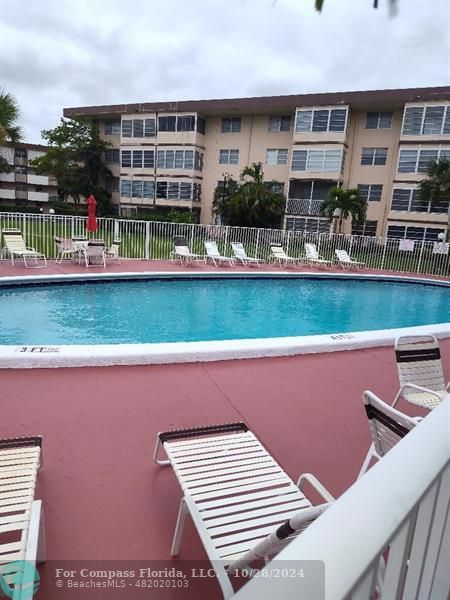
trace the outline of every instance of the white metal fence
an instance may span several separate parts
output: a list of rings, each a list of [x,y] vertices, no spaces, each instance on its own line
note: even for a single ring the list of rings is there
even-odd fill
[[[325,600],[413,600],[439,600],[448,598],[450,590],[450,517],[449,512],[450,480],[448,428],[449,402],[448,398],[431,413],[347,491],[318,519],[286,547],[267,567],[275,576],[257,575],[233,597],[240,600],[267,599],[298,600],[321,597]],[[293,576],[280,576],[285,565],[300,568],[311,560],[323,562],[325,569],[325,594],[321,593],[324,581],[309,581]],[[379,570],[381,557],[385,562],[385,572]],[[379,591],[375,592],[378,579]]]
[[[356,260],[364,262],[367,268],[371,269],[450,276],[450,263],[449,248],[447,244],[428,241],[419,241],[323,233],[306,233],[278,230],[195,224],[184,224],[105,218],[99,218],[97,231],[88,235],[92,238],[102,238],[108,245],[115,239],[121,239],[121,256],[129,259],[168,260],[173,246],[173,237],[184,236],[193,253],[204,254],[204,241],[213,240],[218,242],[219,249],[223,255],[231,255],[231,242],[243,242],[248,254],[267,260],[271,259],[270,244],[281,243],[287,254],[296,257],[304,257],[304,243],[314,243],[322,257],[329,260],[335,260],[335,249],[344,249]],[[0,213],[0,228],[20,228],[28,245],[43,253],[49,258],[56,258],[55,236],[66,238],[86,235],[86,217],[75,216],[10,213]]]

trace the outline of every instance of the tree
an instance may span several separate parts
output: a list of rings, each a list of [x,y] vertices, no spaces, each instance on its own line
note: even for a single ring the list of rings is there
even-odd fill
[[[321,214],[330,218],[338,216],[338,222],[337,233],[342,233],[343,223],[351,216],[354,223],[359,224],[365,221],[367,206],[367,201],[363,199],[357,189],[345,189],[341,187],[333,187],[329,192],[328,198],[322,204],[320,208]]]
[[[450,160],[447,158],[440,158],[432,161],[428,164],[426,171],[426,178],[419,182],[418,188],[421,198],[426,202],[430,202],[431,206],[438,206],[447,205],[448,211],[447,241],[450,241]]]
[[[213,212],[216,216],[220,216],[222,221],[225,225],[270,228],[280,226],[285,204],[285,199],[282,193],[274,192],[273,188],[276,182],[272,181],[265,181],[261,163],[254,163],[241,171],[239,183],[231,177],[226,175],[223,187],[218,186],[215,191],[213,203]]]
[[[77,204],[81,198],[93,193],[97,200],[100,214],[107,214],[110,210],[110,195],[104,187],[105,178],[113,176],[110,170],[105,166],[103,158],[105,150],[111,145],[103,140],[99,136],[97,124],[93,121],[81,118],[67,119],[62,118],[60,125],[53,129],[41,131],[42,138],[48,142],[48,150],[45,155],[34,160],[32,164],[38,172],[52,175],[57,179],[59,199],[66,203],[71,196]]]
[[[2,89],[0,91],[0,146],[12,146],[20,142],[23,136],[21,129],[18,124],[20,113],[19,107],[17,102],[13,95]]]

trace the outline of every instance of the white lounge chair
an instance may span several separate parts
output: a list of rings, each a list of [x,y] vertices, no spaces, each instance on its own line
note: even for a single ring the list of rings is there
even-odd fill
[[[379,460],[411,430],[420,422],[421,418],[408,416],[387,404],[370,391],[366,391],[363,395],[363,401],[369,422],[369,426],[372,439],[372,443],[358,475],[358,479],[367,471],[373,458]]]
[[[321,266],[328,267],[333,265],[333,262],[325,259],[319,255],[318,251],[315,244],[311,243],[305,243],[305,247],[306,259],[307,263],[313,266]]]
[[[174,248],[171,252],[170,257],[171,261],[175,263],[179,259],[181,266],[185,266],[193,261],[200,262],[206,262],[206,256],[197,254],[191,252],[189,246],[188,246],[184,237],[179,236],[174,238]]]
[[[120,250],[121,240],[119,239],[114,239],[110,247],[105,251],[105,260],[120,262]]]
[[[365,263],[357,261],[353,259],[348,255],[347,251],[343,250],[336,249],[335,252],[339,263],[343,269],[348,269],[353,267],[358,268],[365,268]]]
[[[207,254],[207,258],[211,259],[215,266],[222,263],[227,262],[232,267],[235,263],[235,258],[231,257],[222,256],[219,251],[217,245],[216,241],[205,241],[204,243]]]
[[[272,253],[271,260],[278,263],[280,267],[285,266],[288,264],[299,264],[300,259],[295,257],[289,256],[286,254],[283,248],[280,244],[271,244],[270,247]]]
[[[43,438],[39,437],[19,438],[0,440],[0,575],[4,573],[3,581],[7,583],[11,591],[10,598],[31,598],[31,591],[28,596],[21,588],[25,565],[24,560],[33,565],[45,561],[44,520],[43,516],[42,501],[34,499],[37,475],[42,462],[41,446]],[[29,586],[33,583],[26,580],[25,584]]]
[[[9,254],[11,258],[11,264],[14,265],[14,257],[16,256],[23,259],[26,268],[43,268],[47,267],[47,260],[45,255],[31,247],[27,247],[20,230],[16,229],[3,229],[2,231],[4,242],[4,248]],[[32,265],[28,264],[27,259],[34,261]]]
[[[153,459],[159,464],[172,466],[183,491],[171,552],[172,557],[179,554],[182,534],[187,512],[191,516],[213,567],[225,598],[229,598],[234,594],[229,575],[260,557],[267,557],[276,553],[311,522],[326,510],[335,499],[312,474],[305,474],[300,477],[296,485],[242,422],[223,425],[203,427],[160,433],[157,438]],[[326,502],[315,507],[300,488],[307,481]],[[167,459],[159,459],[161,447],[166,452]]]
[[[445,383],[439,344],[436,338],[430,334],[424,336],[403,336],[396,339],[395,344],[395,351],[400,387],[392,405],[395,406],[401,397],[410,403],[429,409],[434,409],[450,392],[450,382]]]
[[[232,248],[235,258],[241,262],[244,266],[248,266],[254,264],[261,267],[263,260],[259,258],[255,257],[250,257],[248,256],[242,243],[232,242],[231,244]]]

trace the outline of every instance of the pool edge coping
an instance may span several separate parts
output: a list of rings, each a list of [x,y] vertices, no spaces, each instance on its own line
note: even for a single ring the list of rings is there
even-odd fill
[[[134,344],[33,346],[29,345],[0,345],[0,369],[11,368],[48,368],[162,364],[203,362],[270,357],[294,356],[304,354],[340,351],[393,345],[396,336],[407,335],[432,334],[439,338],[450,338],[450,323],[435,324],[382,330],[290,337],[184,342]],[[147,271],[143,272],[43,275],[0,277],[0,287],[38,283],[89,281],[93,280],[190,278],[263,278],[267,277],[364,279],[373,280],[398,281],[450,287],[450,283],[444,280],[406,275],[384,275],[347,272],[342,273],[328,272],[281,272],[277,271],[253,272],[241,271],[227,272],[219,271],[197,272]]]

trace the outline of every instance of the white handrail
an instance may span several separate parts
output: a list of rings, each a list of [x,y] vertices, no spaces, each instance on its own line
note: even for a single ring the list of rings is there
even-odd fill
[[[450,398],[447,398],[381,460],[350,488],[313,524],[278,555],[267,567],[283,566],[283,561],[299,561],[316,560],[323,561],[325,566],[325,600],[337,600],[351,598],[370,598],[366,594],[373,590],[371,582],[377,574],[379,559],[387,546],[391,545],[381,598],[393,598],[408,600],[412,598],[447,598],[450,585],[448,567],[449,562],[450,518],[448,514],[450,494]],[[301,600],[300,587],[302,580],[295,578],[266,578],[257,575],[233,597],[239,600],[259,598],[296,599]]]

